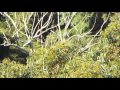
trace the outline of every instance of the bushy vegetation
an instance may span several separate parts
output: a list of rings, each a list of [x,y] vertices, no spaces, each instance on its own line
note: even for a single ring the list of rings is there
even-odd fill
[[[4,42],[7,42],[3,45],[7,45],[11,44],[22,48],[23,50],[21,53],[18,49],[17,52],[19,52],[23,57],[25,56],[21,54],[25,50],[29,52],[29,57],[26,58],[26,64],[17,61],[21,60],[18,54],[15,58],[19,60],[10,60],[9,58],[5,58],[1,61],[0,66],[0,77],[3,78],[120,78],[120,19],[120,14],[119,12],[115,12],[107,13],[102,12],[101,17],[98,16],[99,12],[62,12],[56,14],[58,15],[57,20],[57,26],[53,25],[52,21],[56,21],[55,20],[51,18],[49,24],[52,23],[52,25],[51,26],[47,26],[44,28],[40,25],[39,28],[43,28],[39,33],[35,33],[40,30],[39,29],[37,30],[33,29],[35,28],[34,24],[29,23],[31,17],[34,23],[35,17],[32,16],[36,16],[39,14],[30,12],[28,13],[20,12],[18,13],[14,12],[13,12],[6,13],[1,13],[6,18],[0,21],[0,32],[1,36],[5,38]],[[45,31],[50,27],[54,27],[55,26],[56,27],[49,30],[51,30],[50,32],[42,42],[42,37],[44,37],[44,33],[41,33]],[[100,26],[100,30],[93,31],[94,27],[98,27],[98,23],[97,25],[95,24],[99,22],[99,18],[103,20],[103,22]],[[12,38],[16,36],[18,35],[20,39],[17,39],[18,43],[12,43],[10,38],[14,39]],[[5,15],[9,15],[12,18],[14,22],[12,23],[8,16]],[[63,29],[60,25],[60,23],[65,24]],[[38,21],[41,25],[42,21],[41,21],[44,17],[40,19]],[[33,47],[29,46],[32,42]],[[40,15],[46,15],[45,12]],[[10,53],[11,57],[13,54],[11,51]],[[92,34],[92,33],[97,31],[97,33]],[[51,12],[48,16],[52,15]],[[92,19],[93,23],[90,23]],[[47,21],[45,22],[46,24],[44,25],[47,25]],[[35,31],[34,34],[31,32]],[[106,26],[104,24],[108,23]],[[13,51],[16,50],[15,48]]]

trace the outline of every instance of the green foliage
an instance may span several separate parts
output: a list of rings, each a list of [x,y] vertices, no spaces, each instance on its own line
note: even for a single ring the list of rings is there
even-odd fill
[[[73,28],[69,30],[68,29],[70,36],[78,34],[81,34],[90,30],[89,24],[90,18],[91,17],[93,13],[83,12],[85,13],[81,12],[79,13],[77,13],[73,19],[71,23],[74,27],[75,25],[75,28]]]
[[[25,66],[21,64],[17,63],[14,61],[11,62],[10,60],[6,59],[5,58],[1,64],[0,62],[0,78],[17,78],[21,77],[25,70]]]
[[[110,17],[110,21],[111,21],[107,27],[102,31],[100,32],[100,36],[98,37],[94,37],[91,35],[84,34],[91,29],[90,28],[89,24],[90,18],[93,14],[92,12],[90,13],[86,12],[86,13],[81,12],[76,14],[71,23],[72,24],[77,28],[72,28],[67,30],[68,34],[69,32],[69,37],[63,37],[64,30],[59,31],[58,29],[54,32],[49,34],[46,39],[46,40],[42,45],[38,40],[34,40],[33,43],[34,47],[34,51],[31,53],[29,58],[27,58],[27,64],[25,65],[15,61],[10,61],[9,59],[5,58],[0,65],[0,77],[3,78],[119,78],[120,76],[120,29],[119,21],[120,13],[115,13],[111,16]],[[23,13],[16,13],[20,15],[18,22],[21,23],[20,27],[22,26],[22,22],[20,22]],[[86,47],[86,46],[90,44],[91,45],[89,48],[83,51],[81,49]],[[3,28],[2,24],[4,25],[2,22],[0,27],[2,31],[2,29],[7,30],[7,28]],[[105,20],[107,16],[106,17],[106,13],[101,17]],[[69,12],[63,14],[66,16],[72,13]],[[13,53],[16,52],[12,49],[15,47],[10,47],[10,48]],[[30,51],[30,47],[25,47],[26,50]],[[64,22],[63,18],[61,15],[61,21]],[[61,41],[60,31],[62,35],[62,39]],[[26,18],[28,13],[24,13],[25,16],[26,14]],[[22,40],[26,39],[24,36]],[[15,56],[13,57],[18,57],[18,56],[14,54]],[[21,52],[18,49],[17,52]],[[15,21],[15,16],[14,19]],[[23,56],[25,55],[20,55]]]
[[[97,77],[97,78],[101,77],[100,74],[100,63],[98,62],[93,61],[89,60],[84,60],[80,58],[82,57],[77,57],[75,58],[69,62],[68,61],[68,65],[67,63],[65,69],[67,70],[68,74],[68,75],[70,78],[74,78],[78,77],[79,78],[84,78],[82,77],[87,78],[93,78]]]

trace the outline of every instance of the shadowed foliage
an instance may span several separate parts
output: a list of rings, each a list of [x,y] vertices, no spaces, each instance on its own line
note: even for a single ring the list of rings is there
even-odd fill
[[[25,50],[17,46],[9,45],[11,46],[6,46],[0,45],[0,58],[1,62],[4,58],[9,58],[11,60],[17,61],[23,64],[26,64],[27,58],[29,55],[29,53]]]

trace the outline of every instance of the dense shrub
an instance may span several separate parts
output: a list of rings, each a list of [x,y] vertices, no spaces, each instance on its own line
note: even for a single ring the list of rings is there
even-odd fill
[[[28,56],[28,54],[24,54],[27,52],[22,49],[20,51],[19,49],[11,46],[9,49],[10,49],[11,53],[9,53],[9,56],[13,59],[17,59],[14,61],[12,61],[8,58],[7,57],[3,59],[3,60],[0,64],[0,77],[3,78],[55,78],[119,78],[120,76],[120,27],[119,23],[120,13],[116,12],[114,12],[111,16],[110,14],[109,20],[105,26],[105,28],[101,28],[102,29],[101,31],[100,28],[102,24],[101,23],[98,19],[99,19],[103,22],[105,21],[108,15],[108,13],[100,12],[102,13],[96,12],[100,14],[96,22],[96,25],[100,24],[99,28],[96,32],[91,34],[89,32],[93,26],[94,20],[92,20],[93,22],[91,26],[91,19],[95,19],[95,18],[96,13],[94,12],[87,13],[89,12],[82,13],[84,12],[78,12],[71,21],[71,28],[67,28],[67,32],[68,36],[64,37],[65,30],[63,27],[62,29],[56,28],[56,31],[53,31],[46,36],[46,39],[44,43],[41,43],[39,38],[37,38],[32,41],[34,48],[33,52],[29,52],[30,56],[26,59],[22,60],[23,58]],[[23,12],[21,13],[17,13],[20,17],[18,18],[14,17],[13,13],[9,13],[11,17],[15,20],[18,27],[20,27],[25,24],[21,21],[21,20]],[[66,13],[61,12],[60,15],[60,20],[63,24],[64,22],[65,17],[69,20],[70,17],[66,17],[72,14],[69,12],[64,12]],[[4,25],[5,21],[4,23],[0,23],[1,34],[3,31],[4,33],[8,32],[9,28]],[[27,40],[27,37],[21,33],[22,34],[19,34],[21,39],[25,41]],[[4,52],[3,52],[0,47],[0,58]],[[24,47],[25,50],[30,51],[30,47]],[[96,37],[95,38],[95,34],[100,30],[100,31],[98,36]],[[19,62],[26,61],[26,65],[25,65]],[[19,42],[20,46],[22,46],[24,42]],[[25,17],[29,16],[28,12]],[[7,34],[10,35],[10,32]],[[21,30],[25,31],[23,29],[23,28]],[[29,26],[30,27],[33,25]]]

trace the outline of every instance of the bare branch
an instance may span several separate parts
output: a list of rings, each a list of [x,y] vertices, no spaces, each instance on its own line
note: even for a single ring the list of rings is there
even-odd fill
[[[18,33],[18,29],[15,22],[14,21],[11,17],[10,15],[9,15],[5,12],[2,13],[10,20],[14,27],[16,31],[17,36],[19,36]]]

